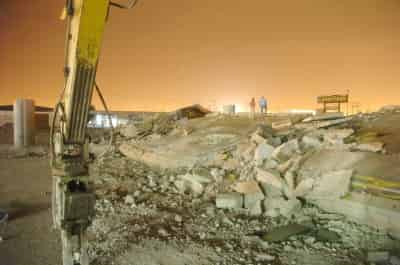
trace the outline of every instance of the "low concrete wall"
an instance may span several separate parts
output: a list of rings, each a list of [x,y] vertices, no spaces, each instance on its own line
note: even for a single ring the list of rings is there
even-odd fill
[[[50,128],[48,122],[49,117],[49,113],[41,112],[37,112],[34,117],[35,121],[35,126],[36,130],[34,138],[35,140],[35,144],[46,145],[49,143],[49,134]],[[13,130],[14,132],[13,125],[14,121],[13,120],[13,111],[0,111],[0,144],[13,144]]]
[[[396,238],[400,239],[400,201],[397,201],[371,195],[354,192],[351,192],[350,196],[344,199],[332,200],[320,200],[313,203],[327,212],[339,213],[344,215],[349,219],[357,223],[363,224],[374,227],[382,231],[384,231]]]
[[[13,123],[13,113],[10,111],[0,111],[0,126],[1,126],[7,123]]]

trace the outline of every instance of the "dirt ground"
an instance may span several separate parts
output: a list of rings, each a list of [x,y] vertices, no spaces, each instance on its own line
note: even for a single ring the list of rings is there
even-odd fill
[[[35,158],[7,159],[0,159],[0,208],[8,211],[10,215],[10,219],[2,236],[4,239],[0,244],[0,264],[9,265],[53,265],[60,264],[61,260],[60,257],[61,251],[58,233],[52,229],[51,208],[50,196],[51,194],[51,180],[48,157],[40,158]]]

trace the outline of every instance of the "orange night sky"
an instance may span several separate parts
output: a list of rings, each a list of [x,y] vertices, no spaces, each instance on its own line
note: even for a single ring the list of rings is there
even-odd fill
[[[221,0],[140,0],[134,10],[112,10],[107,24],[97,79],[111,108],[115,110],[171,110],[183,105],[198,103],[208,106],[214,104],[238,103],[246,106],[251,96],[266,96],[273,111],[291,108],[316,108],[316,95],[350,91],[351,100],[361,103],[363,109],[374,109],[382,105],[400,103],[400,0],[253,0],[243,1]],[[53,106],[63,85],[64,22],[58,19],[65,0],[1,0],[0,5],[0,104],[11,104],[16,97],[33,98],[39,105]],[[95,95],[94,103],[100,108],[99,101]]]

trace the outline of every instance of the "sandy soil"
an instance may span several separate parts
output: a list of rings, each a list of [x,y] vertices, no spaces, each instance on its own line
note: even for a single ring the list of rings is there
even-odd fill
[[[52,265],[61,264],[60,257],[61,251],[58,233],[52,229],[51,208],[50,200],[51,190],[51,179],[48,158],[0,159],[0,208],[7,210],[10,215],[10,219],[3,235],[4,241],[0,242],[0,264],[9,265]]]

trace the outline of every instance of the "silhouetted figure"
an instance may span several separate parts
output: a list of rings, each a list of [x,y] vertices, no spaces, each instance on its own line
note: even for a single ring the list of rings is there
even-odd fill
[[[258,104],[259,102],[260,112],[263,113],[267,113],[267,101],[263,95],[261,98],[260,97]]]
[[[254,119],[255,117],[255,112],[256,102],[254,97],[253,97],[250,102],[249,104],[250,108],[250,117]]]

